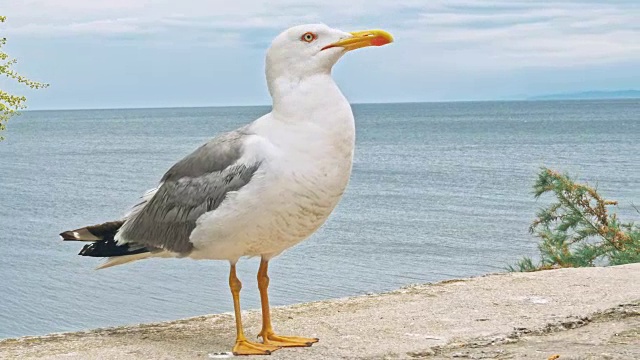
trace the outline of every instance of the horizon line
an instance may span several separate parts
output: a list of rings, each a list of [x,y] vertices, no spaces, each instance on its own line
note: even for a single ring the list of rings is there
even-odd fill
[[[187,105],[167,106],[151,106],[129,107],[112,107],[62,108],[36,109],[30,109],[22,110],[19,112],[40,111],[59,111],[106,110],[138,110],[161,109],[177,109],[200,108],[225,108],[248,107],[271,107],[273,104],[254,104],[248,105],[233,104],[229,105],[195,105],[191,106]],[[417,101],[401,101],[379,102],[355,102],[349,104],[351,105],[370,105],[409,104],[432,103],[474,102],[525,101],[527,99],[506,99],[504,100],[449,100]]]
[[[492,99],[480,100],[443,100],[421,101],[403,101],[381,102],[359,102],[349,103],[352,105],[382,105],[405,104],[445,103],[462,103],[485,102],[540,102],[563,101],[585,101],[608,100],[627,100],[640,99],[635,97],[625,98],[603,98],[575,99],[537,99],[533,98]],[[165,106],[113,107],[59,108],[27,109],[20,111],[21,113],[43,111],[80,111],[103,110],[140,110],[163,109],[179,109],[202,108],[228,108],[251,107],[271,107],[271,104],[263,104],[243,105],[234,104],[230,105],[201,105],[189,106],[185,105],[171,106]]]

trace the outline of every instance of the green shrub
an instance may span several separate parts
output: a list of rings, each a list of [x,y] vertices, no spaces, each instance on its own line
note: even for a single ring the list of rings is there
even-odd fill
[[[533,271],[566,267],[584,267],[602,265],[615,265],[640,262],[640,227],[632,223],[622,223],[615,214],[609,214],[607,208],[613,205],[617,205],[617,201],[605,200],[590,186],[575,183],[568,175],[564,175],[543,167],[534,186],[534,194],[537,198],[546,193],[551,193],[556,196],[556,201],[539,211],[535,220],[530,227],[529,231],[541,240],[538,246],[540,254],[540,261],[537,265],[532,259],[525,257],[514,265],[507,268],[511,271]]]

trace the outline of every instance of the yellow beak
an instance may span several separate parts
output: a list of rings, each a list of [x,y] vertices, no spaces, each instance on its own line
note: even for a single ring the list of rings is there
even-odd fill
[[[347,38],[324,47],[323,50],[335,47],[341,47],[348,51],[370,46],[381,46],[393,42],[393,36],[384,30],[366,30],[364,31],[358,31],[349,33],[354,37]]]

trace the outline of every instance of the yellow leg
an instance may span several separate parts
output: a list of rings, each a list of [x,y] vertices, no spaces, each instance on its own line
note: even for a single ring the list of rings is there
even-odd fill
[[[268,260],[262,258],[257,277],[260,294],[262,309],[262,316],[263,324],[261,332],[258,336],[263,337],[263,344],[275,345],[283,347],[308,347],[320,340],[316,338],[308,338],[288,336],[280,336],[275,334],[271,324],[270,311],[268,296],[269,277],[268,276]]]
[[[242,285],[236,274],[236,269],[235,264],[231,264],[229,280],[229,284],[233,298],[236,324],[237,335],[235,344],[233,348],[233,355],[268,355],[272,352],[280,348],[279,346],[249,342],[244,335],[242,324],[239,296]]]

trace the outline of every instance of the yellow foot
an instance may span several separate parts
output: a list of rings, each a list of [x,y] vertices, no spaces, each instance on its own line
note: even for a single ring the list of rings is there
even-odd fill
[[[232,351],[234,355],[269,355],[273,352],[281,348],[280,346],[267,344],[263,344],[250,342],[246,340],[237,341],[234,346]]]
[[[263,344],[274,345],[281,347],[308,347],[320,340],[317,338],[309,338],[289,336],[281,336],[273,334],[265,334],[261,333],[259,336],[263,338]]]

